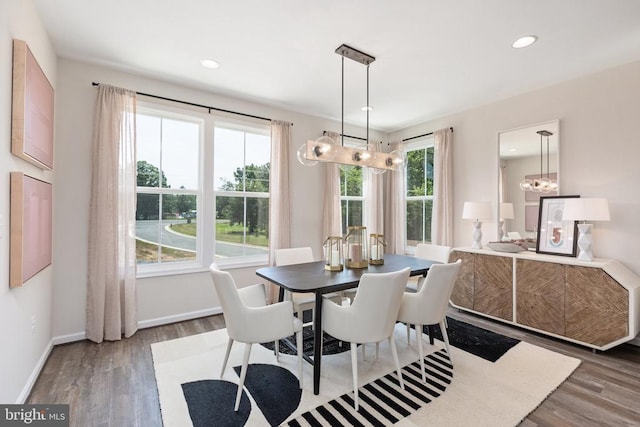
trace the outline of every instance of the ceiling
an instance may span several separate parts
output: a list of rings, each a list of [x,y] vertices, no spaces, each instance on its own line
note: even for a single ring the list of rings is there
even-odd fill
[[[307,114],[341,120],[341,56],[333,52],[344,43],[377,58],[370,66],[370,127],[387,132],[622,64],[640,60],[640,0],[397,0],[322,0],[251,0],[233,1],[211,0],[111,0],[103,2],[80,0],[33,0],[59,56],[107,66],[196,88]],[[347,59],[345,63],[345,122],[364,125],[367,115],[359,109],[366,104],[366,66]],[[517,37],[530,34],[538,35],[538,42],[526,49],[515,49],[510,46]],[[222,65],[216,70],[204,69],[199,61],[204,58],[214,59]]]

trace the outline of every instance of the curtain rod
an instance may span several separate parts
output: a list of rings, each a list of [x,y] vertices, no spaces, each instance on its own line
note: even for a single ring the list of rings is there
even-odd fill
[[[411,137],[401,140],[404,142],[415,139],[427,136],[433,135],[434,132],[431,132]],[[449,127],[450,131],[453,132],[453,127]]]
[[[234,114],[257,119],[261,120],[272,121],[272,119],[264,117],[238,112],[200,104],[175,99],[156,95],[135,91],[136,94],[145,96],[157,99],[179,103],[192,106],[208,109],[209,114],[213,110],[228,113]],[[92,86],[98,86],[101,84],[96,82],[92,82]],[[290,124],[293,126],[293,123]]]

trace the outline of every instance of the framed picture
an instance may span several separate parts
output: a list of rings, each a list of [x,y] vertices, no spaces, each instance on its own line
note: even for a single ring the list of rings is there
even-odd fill
[[[571,196],[564,196],[540,197],[538,224],[538,234],[536,248],[537,253],[568,256],[575,256],[577,247],[577,221],[562,221],[565,200],[569,198],[577,198],[581,196],[572,194]]]
[[[525,205],[525,231],[532,232],[537,232],[538,219],[539,213],[539,205]]]
[[[10,287],[20,286],[29,279],[51,264],[52,254],[52,184],[31,177],[21,172],[11,172],[10,177],[11,184],[10,205],[10,262],[9,281]]]
[[[54,109],[54,90],[38,63],[25,42],[21,40],[13,39],[13,77],[11,150],[13,154],[45,170],[53,170],[53,153],[54,127],[53,123]]]

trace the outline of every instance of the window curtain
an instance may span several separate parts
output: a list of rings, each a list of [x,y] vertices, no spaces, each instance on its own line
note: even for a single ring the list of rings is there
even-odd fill
[[[384,179],[382,174],[378,173],[374,173],[374,169],[370,168],[364,168],[366,176],[364,192],[366,213],[365,214],[365,222],[364,224],[367,228],[368,234],[374,233],[379,234],[384,234],[384,212],[383,203]],[[388,171],[384,174],[390,174],[395,172]]]
[[[271,121],[271,145],[270,178],[269,188],[270,192],[269,215],[269,265],[274,265],[275,251],[282,248],[289,248],[291,243],[290,227],[291,219],[289,176],[289,155],[292,137],[291,132],[291,123],[283,121]],[[277,299],[277,287],[272,284],[268,288],[268,299],[273,302]]]
[[[342,236],[342,212],[340,198],[340,175],[339,164],[328,162],[325,165],[325,181],[323,201],[322,240],[329,236]],[[331,138],[338,144],[340,140],[340,134],[335,132],[327,132],[327,136]]]
[[[406,165],[400,170],[384,173],[384,185],[387,201],[384,205],[384,211],[383,215],[385,240],[387,244],[385,253],[404,254],[406,226],[406,204],[405,200],[406,192]],[[404,151],[406,146],[401,142],[394,142],[389,145],[389,151],[398,150]]]
[[[136,254],[135,231],[136,193],[135,124],[136,97],[134,92],[105,85],[99,85],[94,121],[88,260],[88,282],[86,316],[86,339],[99,343],[105,340],[113,341],[133,335],[137,331],[136,296]]]
[[[431,235],[433,244],[451,246],[453,242],[453,189],[452,152],[453,130],[449,128],[438,130],[434,132],[434,198],[432,212]]]

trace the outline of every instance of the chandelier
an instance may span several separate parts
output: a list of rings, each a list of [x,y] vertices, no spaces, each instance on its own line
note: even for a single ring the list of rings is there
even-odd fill
[[[383,173],[387,170],[397,170],[401,168],[404,162],[404,156],[400,150],[394,150],[388,153],[376,150],[375,144],[369,144],[369,113],[372,108],[369,103],[369,65],[375,61],[375,57],[343,44],[334,51],[342,57],[342,109],[340,142],[324,135],[315,140],[309,140],[300,146],[297,152],[297,158],[304,166],[313,166],[320,162],[331,162],[343,165],[369,167],[376,173]],[[353,60],[366,66],[366,105],[363,109],[366,113],[366,143],[356,147],[344,146],[344,58]]]
[[[549,137],[553,135],[552,132],[545,130],[536,131],[540,136],[540,174],[538,178],[530,179],[524,178],[519,185],[521,190],[526,191],[541,192],[543,193],[556,192],[558,188],[557,180],[550,178],[549,167],[549,161],[550,157],[549,148]],[[546,137],[546,149],[547,171],[545,178],[543,174],[543,137]]]

